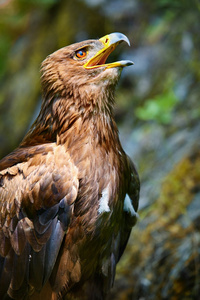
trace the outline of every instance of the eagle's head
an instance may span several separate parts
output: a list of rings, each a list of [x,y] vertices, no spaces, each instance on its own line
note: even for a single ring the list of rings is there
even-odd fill
[[[63,132],[67,132],[69,128],[71,128],[75,121],[79,120],[81,124],[92,119],[98,128],[98,132],[108,132],[106,124],[111,124],[110,132],[114,131],[111,118],[113,117],[114,91],[122,70],[126,66],[134,64],[128,60],[106,63],[109,54],[115,49],[117,45],[124,41],[129,44],[128,38],[124,35],[120,33],[113,33],[96,40],[88,40],[70,45],[60,49],[50,55],[43,61],[41,70],[43,74],[41,78],[43,91],[43,100],[41,109],[38,117],[23,142],[23,145],[31,141],[37,144],[40,137],[40,142],[56,140]]]
[[[42,83],[45,94],[58,94],[65,97],[68,95],[73,95],[75,99],[80,95],[88,99],[93,98],[105,92],[106,94],[109,90],[113,90],[118,81],[122,68],[134,64],[128,60],[119,61],[111,63],[106,63],[106,61],[111,52],[115,49],[117,45],[124,41],[130,45],[128,38],[124,35],[120,33],[113,33],[96,40],[88,40],[70,45],[55,52],[47,57],[42,64]]]

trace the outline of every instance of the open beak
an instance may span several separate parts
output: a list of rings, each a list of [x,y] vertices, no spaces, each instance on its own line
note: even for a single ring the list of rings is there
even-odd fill
[[[130,46],[130,43],[128,39],[124,34],[118,33],[113,33],[100,38],[99,41],[105,46],[99,51],[91,58],[87,62],[84,66],[84,68],[88,69],[92,69],[102,67],[110,68],[119,67],[124,67],[128,66],[133,65],[133,62],[129,60],[117,61],[118,62],[108,63],[106,65],[106,61],[108,57],[114,50],[117,46],[119,44],[124,41]]]

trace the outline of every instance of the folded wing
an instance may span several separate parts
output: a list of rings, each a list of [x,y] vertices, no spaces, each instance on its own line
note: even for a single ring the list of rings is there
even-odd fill
[[[74,202],[77,196],[78,188],[78,181],[77,170],[70,158],[64,147],[53,144],[47,144],[46,151],[44,146],[40,149],[38,145],[30,148],[22,148],[17,151],[18,159],[16,159],[16,152],[10,155],[2,161],[2,166],[0,160],[0,170],[3,165],[10,166],[0,172],[0,300],[7,294],[16,299],[20,299],[30,291],[35,289],[39,291],[48,279],[51,273],[53,268],[72,214]]]

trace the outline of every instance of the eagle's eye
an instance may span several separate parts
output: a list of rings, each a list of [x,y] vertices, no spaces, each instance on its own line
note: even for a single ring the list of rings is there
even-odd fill
[[[87,51],[83,49],[79,49],[81,50],[77,50],[75,53],[76,58],[80,59],[84,59],[87,55]]]

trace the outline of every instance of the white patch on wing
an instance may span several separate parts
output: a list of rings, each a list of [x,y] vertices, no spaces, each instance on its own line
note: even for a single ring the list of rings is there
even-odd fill
[[[138,216],[138,215],[135,210],[132,204],[132,202],[129,196],[128,195],[127,193],[124,200],[124,211],[128,212],[133,216],[139,217]]]
[[[103,189],[102,194],[102,195],[99,201],[100,201],[99,207],[98,209],[98,213],[109,212],[110,210],[110,208],[108,204],[109,202],[109,186],[111,185],[107,185],[107,187]]]

